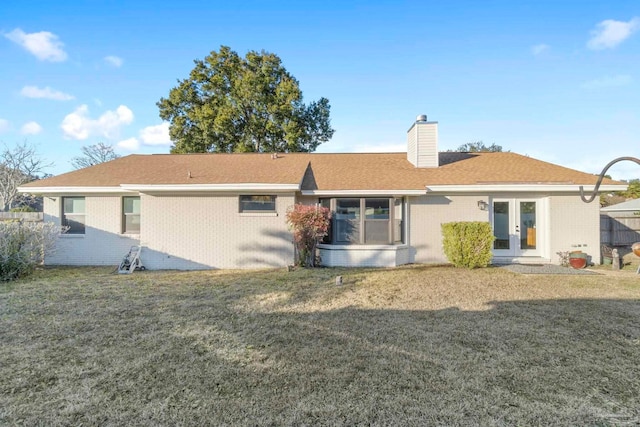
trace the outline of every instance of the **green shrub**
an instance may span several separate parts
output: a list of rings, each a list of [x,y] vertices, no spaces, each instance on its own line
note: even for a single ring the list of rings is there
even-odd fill
[[[10,212],[36,212],[36,211],[33,207],[25,205],[17,207],[15,207],[10,209]]]
[[[45,254],[50,254],[53,250],[58,235],[62,228],[51,223],[41,223],[14,221],[0,221],[0,281],[9,281],[28,274],[32,272],[35,266],[43,262]]]
[[[485,267],[491,262],[492,254],[492,245],[494,238],[490,224],[487,222],[452,222],[442,224],[443,241],[444,251],[447,258],[454,266],[470,268]]]

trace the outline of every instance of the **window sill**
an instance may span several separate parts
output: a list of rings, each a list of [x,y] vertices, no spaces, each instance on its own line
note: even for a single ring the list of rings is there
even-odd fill
[[[84,238],[86,234],[59,234],[59,237],[64,238]]]
[[[393,250],[403,249],[409,247],[404,243],[402,244],[319,244],[316,246],[320,249],[333,250]]]
[[[278,212],[241,212],[238,214],[242,217],[274,217],[278,216]]]
[[[127,232],[119,234],[122,237],[138,239],[140,238],[140,233],[125,233]]]

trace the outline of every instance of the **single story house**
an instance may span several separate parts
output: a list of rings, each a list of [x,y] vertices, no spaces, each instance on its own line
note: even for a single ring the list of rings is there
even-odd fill
[[[493,251],[495,263],[557,263],[556,252],[578,247],[596,257],[600,246],[598,203],[585,204],[579,197],[579,186],[591,192],[598,177],[510,152],[492,153],[438,152],[438,124],[419,115],[408,131],[407,153],[286,153],[129,155],[112,161],[24,185],[19,190],[44,196],[44,219],[70,228],[58,238],[58,251],[46,259],[46,264],[81,265],[116,265],[133,244],[143,246],[141,259],[148,269],[185,269],[282,267],[294,263],[294,250],[285,215],[288,208],[297,203],[328,206],[333,213],[331,234],[319,247],[322,263],[327,266],[395,266],[411,263],[446,263],[442,248],[441,223],[453,221],[489,221],[496,236]],[[607,179],[599,191],[620,191],[627,186]]]

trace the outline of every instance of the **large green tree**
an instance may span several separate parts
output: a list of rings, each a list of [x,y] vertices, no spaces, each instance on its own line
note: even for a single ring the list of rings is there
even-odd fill
[[[170,123],[170,136],[173,143],[171,153],[218,152],[313,152],[319,144],[329,141],[334,132],[330,125],[330,105],[326,97],[305,105],[298,81],[283,67],[280,58],[273,53],[251,51],[243,58],[226,46],[221,46],[219,52],[213,51],[203,60],[195,60],[195,66],[187,79],[179,80],[177,86],[170,90],[168,98],[161,98],[158,104],[160,117]]]
[[[623,192],[619,193],[626,198],[631,199],[635,199],[640,198],[640,179],[632,179],[628,181],[629,186],[627,190]]]

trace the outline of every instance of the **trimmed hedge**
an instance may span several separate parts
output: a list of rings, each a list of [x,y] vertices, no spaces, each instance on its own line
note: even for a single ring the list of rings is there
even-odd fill
[[[488,222],[452,222],[441,225],[443,237],[443,245],[445,254],[450,263],[457,267],[475,268],[488,266],[492,258],[492,245],[494,238],[491,226]]]

